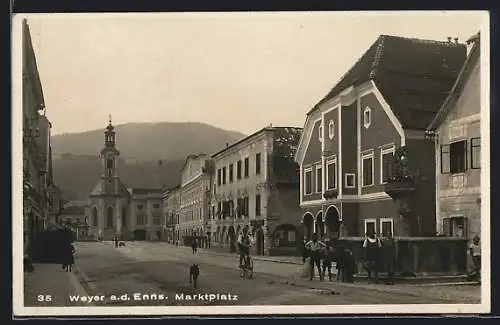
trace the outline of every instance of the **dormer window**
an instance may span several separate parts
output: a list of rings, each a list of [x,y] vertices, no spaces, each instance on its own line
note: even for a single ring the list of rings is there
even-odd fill
[[[331,120],[329,122],[328,130],[329,134],[329,138],[332,139],[334,138],[335,126],[334,122],[335,121]]]
[[[320,124],[318,128],[318,137],[319,141],[322,141],[323,139],[323,126]]]
[[[367,106],[363,112],[363,124],[365,128],[369,128],[371,124],[371,109],[368,107]]]

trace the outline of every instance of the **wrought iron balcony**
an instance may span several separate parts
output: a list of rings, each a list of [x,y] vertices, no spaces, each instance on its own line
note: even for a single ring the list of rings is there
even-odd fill
[[[414,179],[409,170],[408,163],[408,151],[406,147],[401,147],[396,150],[394,155],[392,163],[393,171],[386,184],[385,185],[385,192],[394,199],[399,199],[405,197],[410,193],[415,191]]]
[[[332,189],[331,190],[327,190],[323,195],[324,198],[327,199],[336,199],[338,196],[338,190]]]

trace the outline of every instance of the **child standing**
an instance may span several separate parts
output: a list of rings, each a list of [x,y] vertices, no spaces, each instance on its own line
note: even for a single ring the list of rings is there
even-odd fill
[[[481,255],[480,238],[479,236],[475,236],[469,248],[470,255],[472,259],[474,265],[474,269],[473,274],[479,279],[480,279],[481,267]]]

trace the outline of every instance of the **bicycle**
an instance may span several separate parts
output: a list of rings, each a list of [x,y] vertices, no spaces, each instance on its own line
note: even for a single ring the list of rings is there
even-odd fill
[[[253,258],[252,260],[249,254],[245,254],[243,260],[243,266],[242,264],[241,270],[240,277],[249,279],[253,278],[254,274],[253,267]]]

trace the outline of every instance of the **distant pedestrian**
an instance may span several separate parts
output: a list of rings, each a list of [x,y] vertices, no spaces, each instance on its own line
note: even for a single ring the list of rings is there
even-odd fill
[[[305,244],[306,250],[307,248],[309,252],[310,262],[310,280],[311,282],[314,277],[314,266],[316,266],[321,280],[322,278],[322,272],[320,262],[322,250],[324,249],[326,245],[322,242],[318,240],[318,236],[315,232],[312,236],[312,240]]]
[[[193,254],[195,254],[196,253],[198,248],[198,244],[196,238],[193,238],[191,244],[191,246]]]
[[[74,265],[74,260],[75,248],[72,243],[68,243],[65,247],[64,257],[63,268],[66,272],[71,272]]]
[[[334,258],[333,253],[334,255],[333,247],[332,249],[331,245],[327,244],[323,252],[322,257],[322,277],[320,278],[324,279],[325,277],[326,270],[328,270],[328,273],[329,281],[332,281],[332,262]]]
[[[374,232],[368,232],[366,238],[363,243],[364,253],[364,266],[368,274],[368,278],[373,281],[378,282],[378,274],[379,266],[380,250],[382,246],[380,239],[376,236]]]
[[[478,279],[480,279],[481,269],[481,255],[480,238],[479,236],[475,236],[469,248],[469,252],[472,259],[474,268],[473,273],[474,276]]]
[[[385,238],[382,242],[383,258],[385,269],[387,273],[387,284],[393,284],[394,268],[396,260],[396,244],[391,232],[387,232]]]
[[[302,256],[302,261],[304,265],[306,263],[306,259],[309,257],[309,251],[306,247],[306,243],[307,243],[305,239],[304,240],[300,242],[300,249]]]
[[[119,240],[119,239],[118,235],[115,235],[114,238],[115,247],[118,248]]]
[[[348,248],[347,247],[343,250],[342,255],[342,276],[341,280],[342,282],[353,283],[353,276],[356,272],[356,262],[353,255],[352,251]]]

